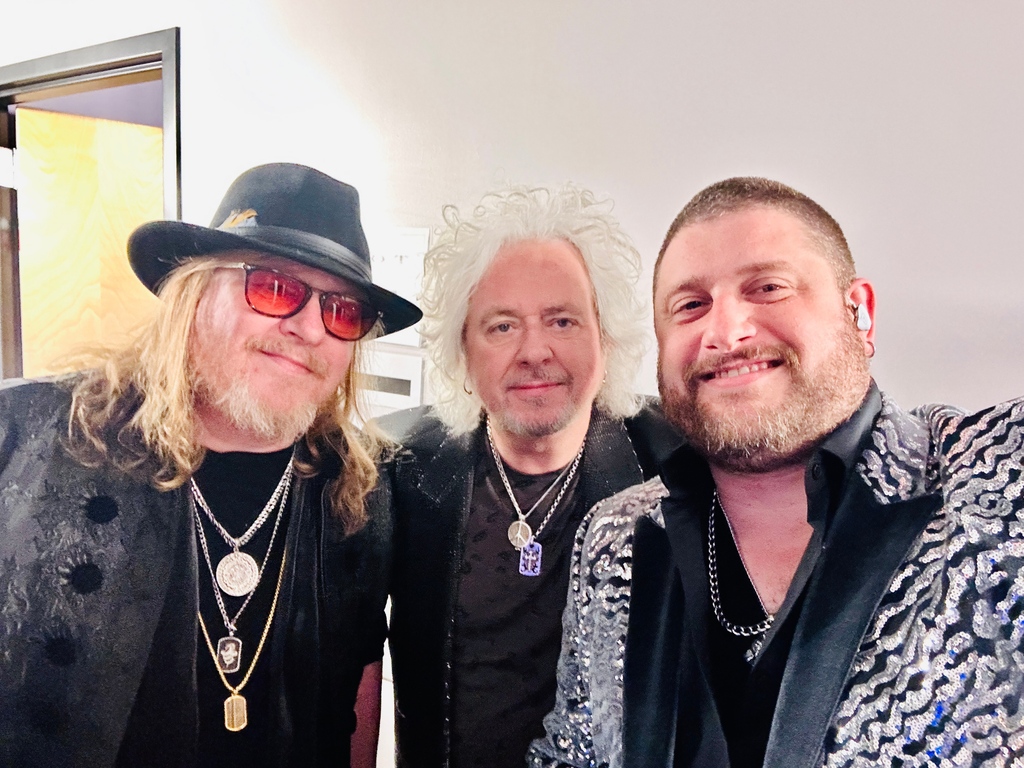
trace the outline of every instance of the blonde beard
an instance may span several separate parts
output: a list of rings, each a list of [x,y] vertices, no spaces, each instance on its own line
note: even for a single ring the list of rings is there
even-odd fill
[[[236,429],[263,439],[278,441],[294,441],[307,432],[313,424],[321,409],[314,403],[303,403],[285,411],[273,408],[262,402],[250,392],[247,383],[241,380],[234,380],[224,389],[214,392],[207,381],[200,379],[197,383],[196,392],[197,400],[218,412]]]
[[[232,427],[258,438],[277,442],[294,441],[306,433],[322,411],[330,410],[334,403],[334,397],[327,397],[322,403],[304,402],[287,409],[272,406],[258,397],[251,389],[247,380],[238,376],[230,376],[217,358],[211,355],[210,343],[191,351],[195,371],[193,389],[195,402],[206,406],[223,416]],[[249,338],[244,345],[247,350],[277,352],[286,350],[285,344]],[[326,375],[326,366],[319,358],[309,353],[302,361],[315,375]]]

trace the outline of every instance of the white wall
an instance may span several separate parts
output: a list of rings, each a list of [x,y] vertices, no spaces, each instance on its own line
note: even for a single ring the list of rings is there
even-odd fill
[[[308,163],[360,187],[370,235],[390,225],[435,226],[442,203],[472,204],[487,188],[506,180],[533,183],[575,180],[617,200],[617,213],[645,256],[644,294],[649,291],[649,270],[664,230],[687,198],[707,183],[735,174],[768,175],[790,183],[820,201],[844,225],[862,274],[875,280],[879,295],[877,379],[907,405],[938,399],[975,407],[1024,392],[1024,299],[1024,230],[1017,224],[1024,170],[1024,76],[1020,43],[1024,29],[1024,5],[1015,0],[824,3],[814,0],[684,2],[667,0],[628,4],[619,0],[401,0],[358,3],[350,0],[178,0],[174,5],[115,0],[83,3],[13,0],[0,17],[0,65],[171,26],[181,26],[183,199],[185,219],[205,223],[234,175],[259,162],[286,160]],[[654,391],[654,354],[650,354],[639,386]]]

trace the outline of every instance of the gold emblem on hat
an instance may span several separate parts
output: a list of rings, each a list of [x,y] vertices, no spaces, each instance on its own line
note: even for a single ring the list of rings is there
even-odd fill
[[[248,226],[256,226],[256,221],[257,213],[254,209],[239,210],[235,209],[231,213],[220,226],[221,229]]]

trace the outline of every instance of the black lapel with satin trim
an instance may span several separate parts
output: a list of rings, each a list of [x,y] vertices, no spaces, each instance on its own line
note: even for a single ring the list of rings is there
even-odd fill
[[[407,459],[399,455],[396,461],[394,490],[396,515],[396,552],[406,562],[395,562],[398,569],[424,570],[423,576],[446,586],[457,567],[453,560],[462,550],[461,540],[471,496],[475,459],[474,445],[479,438],[482,427],[464,435],[452,436],[436,421],[437,429],[413,439],[409,445],[412,456]],[[410,483],[415,487],[415,494],[408,493]]]
[[[434,503],[439,506],[448,504],[453,496],[460,498],[465,492],[465,477],[473,468],[474,456],[473,447],[478,437],[479,429],[457,437],[448,435],[441,441],[429,459],[421,460],[417,482],[417,488]]]
[[[647,517],[637,521],[634,541],[630,607],[624,667],[623,764],[625,768],[661,768],[671,766],[677,727],[677,706],[679,687],[679,660],[682,626],[682,592],[665,531]]]
[[[675,484],[671,496],[663,501],[667,538],[673,545],[671,555],[685,595],[683,620],[684,628],[680,658],[680,677],[677,692],[679,699],[679,727],[675,749],[675,765],[684,765],[690,768],[719,768],[729,765],[728,747],[708,675],[711,666],[708,625],[711,611],[704,547],[705,532],[702,517],[693,509],[705,509],[710,502],[710,476],[693,475],[686,484]]]
[[[808,588],[792,643],[779,695],[764,768],[795,768],[816,765],[837,703],[845,687],[849,671],[870,622],[896,570],[901,565],[910,547],[939,507],[942,499],[934,494],[891,504],[879,503],[870,490],[859,478],[845,495]]]
[[[708,614],[707,585],[700,556],[681,566],[678,553],[673,553],[667,533],[647,517],[638,521],[634,541],[629,623],[624,670],[623,768],[665,768],[681,764],[694,768],[722,768],[729,765],[728,749],[708,680],[702,670],[709,668],[706,625],[696,617]],[[700,547],[700,521],[693,515],[686,517],[683,523],[694,527],[690,534]]]

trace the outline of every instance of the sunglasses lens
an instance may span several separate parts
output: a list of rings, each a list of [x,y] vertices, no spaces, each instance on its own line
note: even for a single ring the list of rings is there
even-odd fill
[[[246,300],[256,312],[273,317],[284,317],[296,312],[306,300],[308,295],[307,286],[299,280],[269,270],[253,269],[248,272],[246,280]]]
[[[362,338],[372,327],[377,317],[376,313],[367,306],[352,298],[336,295],[328,295],[323,304],[323,321],[327,331],[339,339],[353,341]]]

